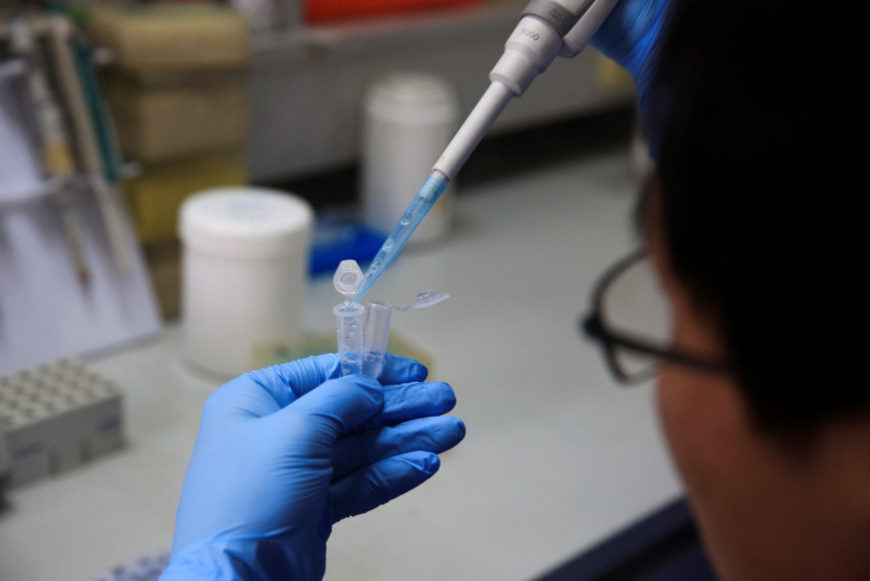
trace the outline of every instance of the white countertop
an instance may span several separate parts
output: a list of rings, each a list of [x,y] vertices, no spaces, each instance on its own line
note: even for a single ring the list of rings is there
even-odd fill
[[[681,489],[668,460],[656,421],[652,386],[622,389],[610,378],[597,347],[578,336],[576,316],[587,308],[589,290],[601,272],[636,243],[630,227],[635,191],[625,154],[612,151],[469,188],[456,201],[457,225],[449,240],[428,247],[408,249],[372,291],[372,297],[402,303],[429,287],[452,294],[451,300],[431,309],[394,316],[393,329],[432,357],[435,378],[451,382],[460,401],[454,413],[466,420],[467,438],[458,448],[443,454],[441,470],[430,482],[374,512],[337,524],[329,542],[327,580],[518,580],[531,579],[678,496]],[[178,329],[170,326],[159,340],[96,360],[92,368],[117,380],[126,389],[125,424],[129,445],[120,452],[67,473],[9,492],[9,508],[0,515],[0,581],[86,579],[116,564],[127,563],[170,547],[177,500],[205,398],[220,382],[194,375],[180,358]],[[328,332],[333,326],[331,308],[337,299],[328,276],[309,285],[306,320],[309,330]]]

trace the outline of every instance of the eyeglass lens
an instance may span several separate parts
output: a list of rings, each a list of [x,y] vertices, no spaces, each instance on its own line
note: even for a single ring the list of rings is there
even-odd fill
[[[671,344],[672,335],[670,306],[653,272],[650,260],[646,258],[633,263],[613,280],[602,297],[601,314],[605,325],[612,333],[665,349]],[[659,361],[658,357],[616,344],[613,347],[614,361],[624,375],[631,378],[651,376],[655,371]]]

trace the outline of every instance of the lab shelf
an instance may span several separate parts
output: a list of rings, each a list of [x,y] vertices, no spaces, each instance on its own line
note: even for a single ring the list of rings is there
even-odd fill
[[[361,105],[366,88],[377,76],[396,69],[421,70],[441,75],[456,87],[462,117],[468,113],[487,87],[489,72],[501,55],[505,41],[518,21],[522,5],[509,4],[456,9],[422,15],[385,18],[362,22],[301,27],[284,32],[257,33],[252,40],[252,130],[250,167],[254,181],[274,182],[354,161],[358,155]],[[591,49],[575,59],[558,59],[532,86],[525,96],[509,106],[492,130],[497,133],[628,103],[634,98],[634,87],[626,75],[614,74],[616,66]]]

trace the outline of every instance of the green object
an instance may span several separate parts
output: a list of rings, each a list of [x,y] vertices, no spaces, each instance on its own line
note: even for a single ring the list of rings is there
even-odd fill
[[[109,184],[117,184],[120,179],[120,158],[110,123],[110,119],[101,96],[100,90],[93,62],[93,53],[90,47],[77,40],[72,40],[71,45],[77,71],[85,96],[101,159],[104,176]]]
[[[89,9],[85,6],[76,5],[65,1],[51,0],[45,3],[45,12],[49,14],[59,14],[67,16],[70,20],[77,24],[84,24],[87,18]]]

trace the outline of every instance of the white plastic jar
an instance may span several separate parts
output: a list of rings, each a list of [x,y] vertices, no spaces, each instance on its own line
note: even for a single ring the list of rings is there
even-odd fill
[[[450,83],[438,76],[421,72],[397,71],[382,76],[371,84],[366,93],[363,106],[362,149],[362,178],[361,191],[365,223],[387,235],[393,229],[453,136],[457,125],[458,105],[456,94]],[[452,217],[451,203],[453,186],[449,186],[409,240],[409,244],[431,241],[443,236],[449,231]]]
[[[188,360],[200,368],[223,375],[237,375],[251,370],[255,364],[255,353],[259,346],[291,340],[301,335],[307,276],[308,254],[314,213],[305,200],[284,192],[254,187],[232,187],[203,191],[187,199],[180,210],[179,233],[183,243],[181,308],[184,352]]]

